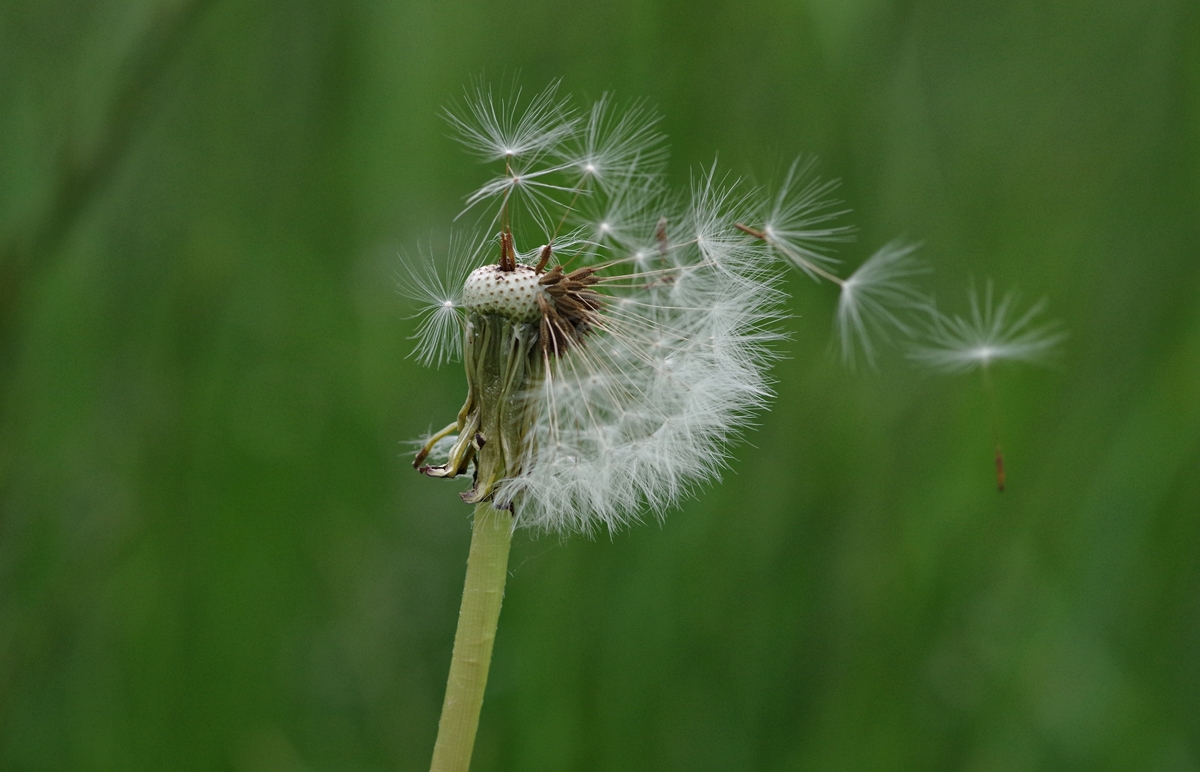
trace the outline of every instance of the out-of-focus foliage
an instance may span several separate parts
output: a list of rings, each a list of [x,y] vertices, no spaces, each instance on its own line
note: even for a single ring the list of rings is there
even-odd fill
[[[971,276],[1042,297],[1071,334],[1057,369],[999,369],[994,373],[1010,490],[995,492],[987,401],[978,379],[924,375],[895,354],[874,373],[849,373],[828,352],[833,296],[796,275],[789,355],[776,369],[778,397],[725,478],[664,522],[596,540],[518,537],[476,754],[476,770],[1196,770],[1200,764],[1200,8],[1193,2],[616,2],[34,2],[0,4],[0,768],[16,770],[416,770],[428,765],[452,639],[470,524],[457,487],[413,474],[404,443],[460,404],[464,381],[454,366],[425,371],[406,357],[413,325],[395,288],[398,251],[442,234],[481,171],[450,139],[438,111],[474,76],[646,99],[663,113],[677,182],[711,160],[764,183],[799,151],[819,153],[824,175],[840,177],[861,235],[842,252],[853,265],[895,235],[921,240],[941,306],[955,312]]]

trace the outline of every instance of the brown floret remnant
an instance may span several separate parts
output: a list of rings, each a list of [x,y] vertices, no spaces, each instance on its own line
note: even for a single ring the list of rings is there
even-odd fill
[[[598,325],[601,319],[602,295],[592,287],[600,281],[592,267],[580,267],[566,274],[559,264],[539,277],[539,284],[546,290],[538,295],[537,300],[541,314],[540,333],[540,345],[544,355],[560,356],[572,346],[582,342],[587,332]]]
[[[506,229],[501,232],[500,237],[501,254],[498,266],[499,270],[505,272],[510,272],[516,269],[517,264],[513,237],[510,231]]]

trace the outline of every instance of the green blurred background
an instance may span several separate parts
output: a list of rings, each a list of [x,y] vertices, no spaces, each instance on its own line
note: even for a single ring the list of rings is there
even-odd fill
[[[7,770],[421,770],[429,764],[470,533],[458,488],[413,474],[405,441],[454,416],[465,390],[459,369],[425,370],[406,358],[414,325],[396,289],[399,252],[443,233],[483,171],[450,140],[438,111],[474,76],[513,77],[534,90],[556,77],[577,96],[644,97],[663,113],[676,183],[718,154],[725,169],[762,182],[799,151],[818,153],[854,212],[860,239],[841,253],[852,265],[898,234],[922,241],[942,307],[961,311],[970,278],[1044,297],[1071,334],[1057,368],[996,372],[1010,490],[995,492],[986,400],[978,378],[925,376],[894,355],[875,373],[848,373],[828,351],[834,294],[796,275],[788,357],[775,368],[779,398],[739,448],[726,479],[657,524],[598,538],[517,537],[474,770],[1200,770],[1200,7],[1194,1],[614,2],[43,2],[0,3],[0,768]]]

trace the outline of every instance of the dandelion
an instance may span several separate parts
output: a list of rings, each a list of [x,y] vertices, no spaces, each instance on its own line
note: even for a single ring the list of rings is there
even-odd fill
[[[636,103],[618,116],[605,96],[583,118],[553,87],[522,104],[519,95],[497,101],[490,90],[478,86],[449,117],[465,147],[504,168],[466,199],[467,210],[490,203],[479,215],[481,235],[440,271],[416,266],[408,294],[422,303],[415,356],[435,365],[461,355],[467,378],[467,397],[455,420],[428,437],[413,462],[418,471],[435,478],[470,476],[471,486],[460,496],[477,507],[464,595],[433,769],[467,769],[503,591],[511,532],[516,527],[560,533],[618,529],[650,513],[657,516],[721,471],[729,445],[771,394],[767,377],[782,295],[776,284],[776,261],[765,241],[734,225],[754,210],[752,194],[711,167],[694,178],[690,196],[678,206],[662,191],[663,151],[653,115]]]
[[[1011,290],[997,303],[992,282],[988,280],[982,301],[973,287],[968,291],[970,314],[966,317],[943,315],[931,306],[924,341],[911,346],[908,356],[913,362],[950,374],[981,370],[988,400],[994,440],[997,489],[1002,492],[1006,484],[1003,453],[1000,438],[1000,419],[990,368],[996,362],[1046,363],[1053,357],[1066,335],[1056,321],[1039,322],[1047,301],[1041,300],[1022,313],[1017,310],[1019,295]]]
[[[627,222],[592,233],[573,229],[561,236],[535,229],[532,237],[545,243],[522,253],[516,240],[528,232],[503,228],[494,245],[498,260],[470,271],[456,295],[431,282],[417,348],[423,362],[441,362],[455,355],[449,325],[461,325],[469,396],[456,421],[431,437],[414,462],[429,477],[456,477],[473,469],[474,486],[462,496],[469,503],[491,501],[513,513],[515,525],[554,533],[618,528],[636,519],[643,510],[660,513],[721,467],[725,445],[769,394],[765,374],[780,295],[773,282],[770,257],[730,224],[741,198],[710,169],[697,183],[689,210],[664,219],[684,223],[648,259],[643,244],[654,243],[659,222],[643,217],[636,235]],[[646,211],[657,193],[654,185],[622,189],[616,199],[636,210]],[[436,458],[433,445],[450,436],[458,438],[444,458]],[[503,449],[499,457],[484,448],[493,440]],[[636,164],[639,156],[630,152],[625,163]]]

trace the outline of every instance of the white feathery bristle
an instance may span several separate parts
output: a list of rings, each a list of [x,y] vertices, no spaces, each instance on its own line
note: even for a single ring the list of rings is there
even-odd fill
[[[437,366],[460,358],[462,346],[462,298],[463,280],[472,266],[480,260],[479,245],[464,245],[462,239],[452,235],[442,258],[436,257],[433,252],[419,254],[416,260],[400,255],[401,270],[398,276],[398,288],[401,294],[419,305],[414,316],[419,320],[414,337],[417,342],[411,355],[423,364]]]
[[[653,129],[659,118],[636,101],[622,109],[615,109],[609,95],[604,95],[593,104],[586,120],[581,122],[577,135],[567,146],[561,157],[583,184],[593,183],[605,191],[614,191],[631,183],[631,176],[648,177],[658,173],[666,159],[664,136]]]
[[[571,221],[578,224],[580,235],[596,248],[619,248],[636,252],[643,249],[641,264],[645,266],[649,254],[656,251],[653,237],[656,224],[663,213],[663,185],[660,177],[639,175],[635,172],[626,176],[606,195],[594,195],[582,196],[578,204],[578,213]]]
[[[837,312],[836,324],[843,361],[852,369],[856,362],[856,352],[860,351],[868,366],[874,367],[876,355],[876,339],[886,339],[890,329],[908,336],[913,335],[913,323],[905,317],[915,311],[927,311],[931,302],[912,284],[915,278],[929,273],[929,269],[912,255],[919,245],[893,242],[878,250],[842,283]]]
[[[490,86],[477,82],[474,87],[465,90],[463,103],[446,108],[445,116],[457,133],[457,140],[486,161],[535,158],[559,145],[575,131],[577,121],[567,99],[557,97],[558,82],[551,83],[547,88],[524,104],[520,89],[513,88],[509,94],[496,98]]]
[[[819,280],[821,269],[829,270],[839,261],[829,254],[834,244],[853,240],[853,227],[836,224],[836,220],[850,211],[839,207],[841,202],[829,197],[840,185],[839,180],[820,180],[814,176],[816,158],[801,156],[794,160],[774,196],[771,207],[764,220],[762,230],[770,243],[780,255],[815,280]]]

